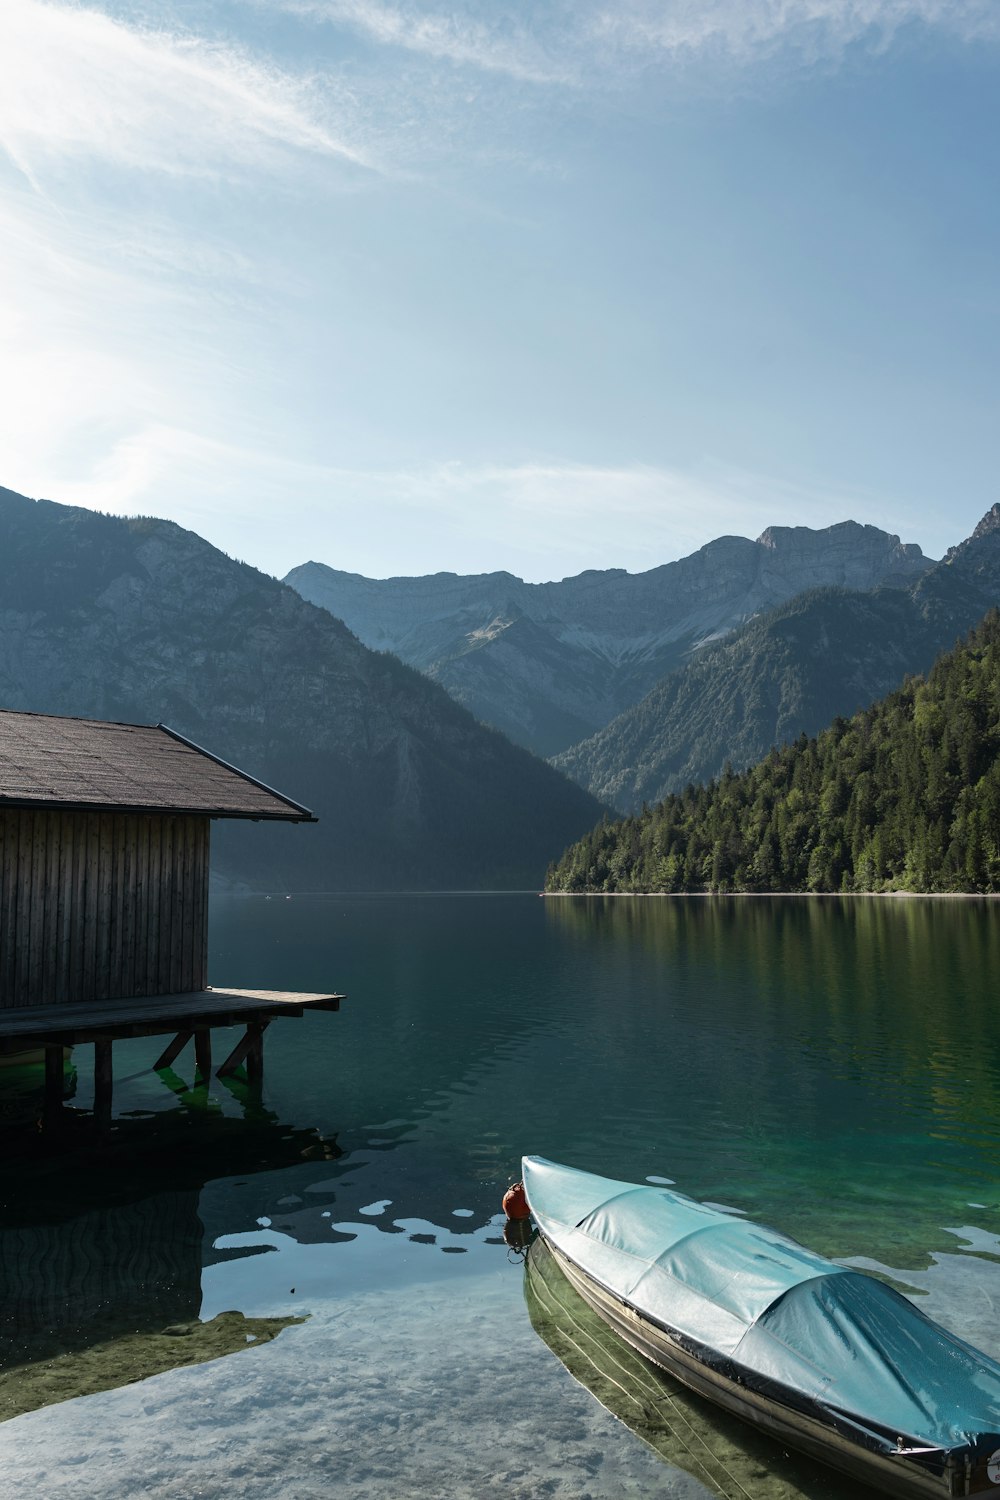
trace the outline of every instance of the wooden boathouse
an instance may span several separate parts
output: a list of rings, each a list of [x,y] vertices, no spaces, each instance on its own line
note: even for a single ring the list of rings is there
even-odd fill
[[[95,1045],[95,1113],[110,1117],[112,1043],[115,1038],[173,1033],[173,1039],[154,1066],[167,1067],[193,1038],[199,1072],[206,1083],[211,1070],[211,1029],[241,1023],[245,1034],[218,1070],[221,1076],[245,1064],[250,1079],[261,1077],[264,1029],[277,1016],[300,1016],[308,1009],[336,1010],[339,995],[208,988],[207,976],[210,824],[216,818],[316,822],[311,812],[168,728],[0,710],[0,1054],[45,1047],[48,1102],[61,1095],[64,1047],[89,1042]]]

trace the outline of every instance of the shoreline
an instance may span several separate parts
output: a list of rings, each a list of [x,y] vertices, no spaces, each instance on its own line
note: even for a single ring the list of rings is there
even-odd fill
[[[665,899],[762,899],[771,900],[775,898],[813,900],[869,900],[1000,901],[1000,893],[936,892],[885,891],[881,892],[797,892],[776,890],[763,892],[738,891],[726,892],[674,892],[652,891],[648,892],[544,891],[538,893],[546,899],[555,898]]]

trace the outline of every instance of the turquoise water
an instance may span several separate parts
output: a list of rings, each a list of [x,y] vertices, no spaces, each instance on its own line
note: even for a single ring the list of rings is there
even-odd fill
[[[253,1318],[307,1317],[261,1347],[15,1417],[0,1428],[0,1454],[26,1494],[222,1494],[233,1456],[204,1412],[213,1405],[238,1437],[246,1494],[321,1494],[690,1495],[716,1492],[656,1457],[579,1390],[531,1328],[521,1295],[522,1268],[498,1238],[498,1202],[523,1153],[538,1153],[615,1177],[671,1179],[683,1191],[762,1218],[825,1253],[889,1270],[967,1337],[996,1353],[1000,1279],[1000,910],[987,901],[755,898],[546,899],[506,896],[223,899],[212,907],[212,983],[347,992],[341,1013],[276,1022],[268,1032],[263,1097],[218,1083],[195,1090],[193,1056],[181,1054],[170,1077],[151,1073],[156,1039],[115,1044],[115,1130],[103,1141],[93,1133],[89,1048],[79,1048],[68,1067],[65,1144],[53,1153],[37,1130],[38,1076],[1,1078],[0,1271],[6,1279],[1,1349],[8,1391],[45,1391],[45,1372],[57,1358],[62,1394],[99,1350],[95,1390],[110,1383],[127,1340],[234,1308]],[[841,1494],[820,1471],[780,1482],[757,1465],[756,1494]],[[161,1472],[148,1469],[150,1434],[159,1453],[168,1429],[176,1456]],[[352,1371],[331,1415],[328,1381]],[[303,1438],[306,1411],[323,1411]]]

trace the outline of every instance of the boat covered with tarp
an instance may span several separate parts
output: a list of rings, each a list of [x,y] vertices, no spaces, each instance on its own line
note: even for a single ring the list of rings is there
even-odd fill
[[[815,1462],[787,1443],[781,1443],[689,1388],[626,1343],[568,1281],[543,1237],[535,1234],[525,1256],[524,1296],[532,1327],[573,1378],[673,1470],[685,1471],[694,1483],[668,1482],[665,1492],[718,1500],[880,1500],[877,1490]]]
[[[771,1434],[893,1496],[1000,1495],[1000,1364],[947,1331],[891,1286],[865,1273],[830,1261],[775,1231],[660,1186],[611,1180],[531,1156],[522,1163],[524,1186],[532,1215],[561,1269],[584,1298],[634,1347],[688,1385]]]

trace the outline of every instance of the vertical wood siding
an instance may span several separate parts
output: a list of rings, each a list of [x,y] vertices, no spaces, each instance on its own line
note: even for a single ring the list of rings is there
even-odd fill
[[[210,823],[208,817],[16,810],[0,810],[0,1008],[79,1002],[198,990],[207,984],[207,921]]]

